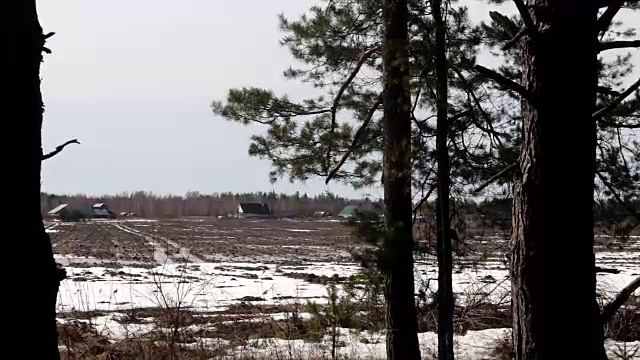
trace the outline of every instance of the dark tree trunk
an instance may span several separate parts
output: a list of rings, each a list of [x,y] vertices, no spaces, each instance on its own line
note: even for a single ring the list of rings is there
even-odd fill
[[[533,39],[527,38],[524,48],[524,85],[533,96],[533,103],[524,103],[523,143],[514,193],[511,267],[514,322],[513,331],[516,359],[605,359],[603,328],[599,320],[599,311],[596,297],[595,257],[593,252],[595,151],[596,145],[596,125],[592,118],[595,106],[598,75],[597,64],[597,38],[596,21],[598,8],[596,0],[566,0],[562,1],[530,0],[529,4],[540,35]]]
[[[5,164],[3,181],[9,197],[6,202],[11,207],[3,207],[3,219],[11,219],[14,233],[5,232],[5,244],[11,245],[11,251],[6,252],[10,271],[5,274],[11,301],[10,307],[5,307],[9,316],[5,321],[7,336],[3,356],[7,358],[59,359],[56,322],[56,302],[59,280],[49,238],[44,229],[40,211],[41,132],[43,107],[40,89],[40,68],[44,38],[37,16],[35,0],[4,0],[0,6],[2,28],[1,32],[2,60],[0,71],[4,93],[0,99],[6,135],[10,138],[2,142]]]
[[[449,199],[450,185],[450,172],[448,146],[449,123],[448,118],[448,82],[447,77],[448,69],[446,49],[446,24],[442,16],[442,0],[431,0],[431,5],[435,30],[435,42],[436,52],[435,57],[437,108],[437,204],[436,214],[437,228],[438,288],[438,359],[443,360],[454,360],[453,343],[453,321],[454,303],[452,285],[452,249],[451,244]]]
[[[387,312],[387,359],[420,359],[419,345],[417,335],[417,315],[415,307],[414,290],[411,185],[411,127],[410,112],[411,102],[408,92],[408,9],[406,0],[384,0],[383,7],[385,28],[383,48],[384,80],[384,130],[385,134],[384,163],[384,172],[385,216],[388,232],[384,246],[385,262],[383,270],[386,276],[385,289]]]

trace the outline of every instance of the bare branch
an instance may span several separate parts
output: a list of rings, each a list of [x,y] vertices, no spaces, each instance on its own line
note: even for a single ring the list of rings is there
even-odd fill
[[[596,90],[598,93],[613,96],[620,96],[620,92],[616,91],[604,86],[597,86]]]
[[[48,47],[44,46],[47,39],[48,39],[54,35],[55,35],[55,32],[50,32],[46,34],[43,34],[42,37],[42,51],[47,54],[52,54],[52,52]]]
[[[613,3],[618,0],[598,0],[598,7],[600,8],[607,7],[613,4]],[[627,1],[623,1],[629,5],[632,4],[640,2],[640,0],[625,0]]]
[[[515,170],[518,165],[517,163],[513,163],[490,178],[477,188],[473,190],[473,193],[476,194],[495,182],[502,177],[506,175],[512,171]]]
[[[452,67],[453,70],[464,83],[465,85],[465,90],[467,93],[473,100],[480,113],[487,124],[488,128],[482,127],[473,115],[471,117],[475,124],[483,131],[490,134],[497,144],[501,146],[502,144],[500,137],[505,135],[501,134],[494,129],[491,119],[484,109],[479,98],[478,98],[467,79],[457,67]]]
[[[365,62],[376,52],[380,50],[380,45],[375,47],[371,48],[364,52],[353,70],[349,76],[339,89],[334,100],[333,104],[331,108],[331,126],[329,135],[329,139],[327,151],[327,167],[330,163],[332,148],[332,140],[336,125],[336,116],[340,101],[344,93],[351,83],[355,78],[359,72]]]
[[[633,93],[640,88],[640,78],[626,90],[610,103],[602,108],[596,111],[592,116],[593,119],[598,120],[602,118],[612,111],[629,96]]]
[[[448,119],[448,122],[452,122],[464,117],[472,114],[472,110],[470,109],[468,109],[452,116]]]
[[[65,147],[71,144],[80,144],[80,142],[76,139],[72,139],[60,145],[53,151],[49,153],[42,155],[41,160],[46,160],[51,158],[55,156],[61,152]]]
[[[337,165],[328,175],[324,183],[327,184],[335,177],[337,173],[347,160],[357,146],[360,139],[374,115],[382,103],[382,95],[380,95],[374,105],[370,110],[366,118],[363,123],[357,131],[354,137],[350,146]]]
[[[617,310],[621,308],[624,304],[637,289],[640,288],[640,277],[638,277],[620,291],[620,292],[613,300],[603,307],[600,315],[600,319],[603,324],[606,324],[616,312]]]
[[[595,271],[597,273],[602,273],[619,274],[621,271],[618,269],[608,268],[604,268],[596,266]]]
[[[515,92],[521,96],[526,100],[533,103],[533,96],[521,85],[492,70],[480,65],[475,65],[474,69],[483,76],[487,78],[491,79],[497,83],[501,86],[507,89]]]
[[[610,0],[608,7],[602,15],[598,18],[597,23],[597,27],[599,32],[606,32],[611,25],[614,18],[617,14],[623,5],[626,0]]]
[[[419,210],[422,205],[427,201],[433,192],[436,188],[436,184],[432,184],[426,194],[427,195],[424,195],[418,203],[412,210],[413,213],[415,214],[417,210]],[[425,181],[426,183],[426,178]]]
[[[616,122],[604,121],[600,121],[599,124],[610,128],[615,128],[622,129],[620,128],[631,129],[640,129],[640,122],[636,123],[631,123],[631,124]]]
[[[623,200],[614,187],[599,170],[595,173],[605,186],[612,194],[618,203],[623,206],[628,213],[636,218],[637,221],[640,221],[640,213],[638,213],[634,207]]]
[[[627,40],[609,41],[600,43],[599,47],[599,51],[601,52],[607,50],[615,49],[630,48],[640,48],[640,39],[638,40]]]

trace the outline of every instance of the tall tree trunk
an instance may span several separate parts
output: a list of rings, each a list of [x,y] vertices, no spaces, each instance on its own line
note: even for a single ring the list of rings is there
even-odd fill
[[[528,0],[539,35],[527,39],[524,48],[524,85],[533,97],[533,103],[524,103],[523,145],[519,162],[521,172],[517,177],[514,192],[511,268],[514,324],[513,337],[516,359],[604,359],[603,330],[595,297],[596,291],[595,260],[593,251],[595,150],[596,146],[596,125],[592,118],[595,107],[597,79],[597,0],[566,0],[562,1]],[[569,346],[573,342],[580,346]]]
[[[2,152],[5,156],[5,172],[11,175],[3,177],[11,206],[3,208],[4,219],[12,219],[13,236],[7,237],[10,233],[5,233],[6,241],[13,249],[8,254],[10,272],[5,272],[12,303],[8,310],[6,347],[3,355],[8,358],[59,359],[56,320],[56,302],[60,273],[56,268],[49,239],[44,229],[40,209],[41,134],[43,106],[40,88],[40,68],[44,38],[37,16],[35,0],[5,0],[0,6],[3,54],[0,75],[5,92],[0,98],[6,130],[11,139],[2,143]]]
[[[431,0],[431,5],[435,30],[435,57],[437,108],[437,207],[436,211],[437,231],[438,285],[438,359],[443,360],[454,360],[453,343],[453,321],[454,303],[452,285],[452,254],[450,226],[450,212],[449,208],[450,194],[450,171],[448,145],[448,134],[449,130],[448,111],[448,69],[446,49],[446,24],[442,16],[442,0]]]
[[[384,28],[383,58],[384,70],[384,131],[385,135],[384,162],[384,172],[385,216],[388,232],[384,247],[385,261],[385,291],[387,311],[387,359],[420,359],[419,345],[417,335],[417,317],[414,294],[412,214],[411,191],[411,127],[410,112],[411,102],[408,92],[408,17],[407,0],[384,0],[383,4]]]

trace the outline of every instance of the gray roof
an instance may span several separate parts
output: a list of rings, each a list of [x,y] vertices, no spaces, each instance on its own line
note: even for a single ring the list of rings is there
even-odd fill
[[[338,215],[338,216],[345,217],[351,217],[355,215],[356,211],[360,210],[358,209],[360,208],[356,205],[348,205],[343,208]]]
[[[271,211],[269,207],[266,203],[240,203],[239,205],[240,209],[239,209],[241,213],[245,214],[262,215],[271,215]]]
[[[95,216],[105,216],[107,217],[111,215],[109,211],[107,209],[97,208],[94,207],[93,211],[94,211]]]
[[[61,204],[56,207],[48,212],[49,215],[55,215],[59,214],[62,210],[68,207],[68,204]]]

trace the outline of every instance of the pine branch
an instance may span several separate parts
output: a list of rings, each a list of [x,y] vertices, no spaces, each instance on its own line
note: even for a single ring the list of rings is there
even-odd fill
[[[481,185],[478,188],[474,189],[472,193],[477,194],[484,189],[498,180],[505,175],[506,175],[514,170],[515,170],[518,165],[517,163],[513,163],[490,178]]]
[[[535,25],[526,5],[523,0],[513,0],[520,15],[521,16],[525,26],[532,34],[535,30]]]
[[[55,156],[61,152],[67,146],[71,144],[80,144],[80,142],[76,139],[72,139],[60,145],[53,151],[49,153],[42,155],[41,160],[43,161],[51,158]]]
[[[609,3],[607,8],[597,21],[597,27],[598,31],[603,33],[607,31],[611,25],[614,18],[617,14],[623,5],[626,0],[611,0]]]
[[[598,110],[592,115],[592,119],[599,120],[608,115],[612,111],[629,96],[633,93],[640,88],[640,78],[626,90],[610,103],[602,108]]]
[[[435,183],[430,186],[428,191],[427,191],[426,195],[424,195],[418,203],[412,210],[413,213],[415,214],[429,198],[432,194],[433,192],[436,188],[436,184]],[[425,178],[425,182],[426,184],[426,180]]]
[[[480,65],[475,65],[474,69],[483,76],[490,79],[494,81],[503,87],[507,89],[515,92],[531,103],[533,102],[533,96],[521,85],[492,70]]]
[[[638,40],[627,40],[609,41],[601,43],[600,42],[599,51],[601,52],[607,50],[615,49],[630,48],[640,48],[640,39]]]
[[[603,307],[600,315],[600,319],[603,324],[606,324],[616,312],[617,310],[621,308],[624,304],[639,287],[640,289],[640,277],[638,277],[620,291],[620,292],[613,300]]]
[[[324,183],[327,184],[335,177],[337,173],[340,169],[346,162],[350,156],[357,146],[359,141],[369,124],[375,113],[378,109],[382,103],[382,95],[380,95],[377,100],[373,107],[369,111],[366,118],[363,123],[357,131],[354,137],[350,146],[337,165],[328,175]]]
[[[470,83],[462,73],[457,67],[452,67],[453,70],[457,75],[464,83],[464,89],[474,102],[480,113],[487,124],[488,129],[481,125],[480,124],[472,113],[471,117],[477,127],[481,130],[491,135],[495,138],[497,143],[501,146],[500,136],[505,136],[494,129],[491,119],[484,109],[479,98],[477,96]]]
[[[506,51],[512,48],[530,31],[529,28],[526,27],[521,29],[514,35],[515,36],[502,46],[502,51]]]
[[[332,106],[330,110],[331,114],[331,126],[329,134],[329,139],[327,151],[327,158],[326,160],[327,168],[330,163],[332,148],[332,140],[336,125],[336,116],[340,101],[344,93],[351,83],[355,78],[364,64],[375,52],[379,51],[380,45],[375,47],[371,48],[364,52],[353,70],[349,76],[339,89],[337,93]]]
[[[618,203],[623,206],[628,213],[636,218],[637,221],[640,222],[640,213],[637,212],[634,207],[623,200],[614,187],[599,170],[595,173],[605,186],[612,194]]]
[[[620,92],[616,91],[604,86],[597,86],[596,90],[598,93],[613,96],[620,96]]]

